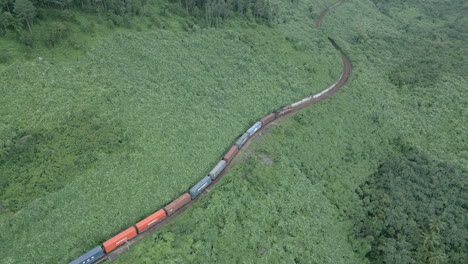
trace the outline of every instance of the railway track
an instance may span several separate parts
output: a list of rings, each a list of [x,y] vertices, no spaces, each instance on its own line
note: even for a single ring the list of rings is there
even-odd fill
[[[345,2],[347,0],[340,0],[340,1],[333,5],[329,7],[320,13],[316,22],[316,27],[319,28],[320,28],[322,22],[325,15],[333,9]]]
[[[130,248],[131,245],[139,241],[148,235],[170,222],[179,215],[192,206],[202,197],[208,194],[213,187],[217,184],[230,169],[233,166],[234,162],[239,154],[245,151],[249,146],[251,142],[261,134],[261,132],[268,128],[277,124],[280,120],[285,119],[303,109],[318,103],[328,98],[334,94],[347,83],[352,71],[352,64],[343,52],[339,48],[333,40],[329,38],[330,41],[336,49],[340,53],[343,65],[343,71],[340,77],[336,82],[316,96],[312,97],[305,103],[299,105],[286,114],[282,115],[266,125],[261,127],[258,132],[248,139],[240,149],[238,154],[234,158],[212,183],[209,187],[208,187],[199,195],[171,215],[169,215],[163,220],[150,228],[149,228],[134,238],[125,242],[125,244],[98,259],[95,263],[99,263],[105,261],[115,261],[119,255]],[[346,1],[342,0],[337,3],[329,7],[320,14],[315,25],[319,28],[324,17],[329,11]]]

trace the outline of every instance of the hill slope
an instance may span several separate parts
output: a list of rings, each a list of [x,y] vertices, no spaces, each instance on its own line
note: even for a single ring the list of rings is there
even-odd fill
[[[1,201],[7,209],[0,217],[1,239],[0,248],[7,263],[66,262],[140,219],[178,196],[209,170],[230,144],[250,123],[280,106],[316,92],[330,84],[339,76],[341,69],[339,56],[327,41],[313,34],[316,30],[287,23],[282,28],[273,28],[235,20],[224,30],[200,30],[189,33],[160,30],[137,33],[122,33],[103,40],[75,62],[62,62],[48,59],[18,62],[4,69],[0,78],[3,108],[1,115],[3,148],[1,165],[2,191]]]

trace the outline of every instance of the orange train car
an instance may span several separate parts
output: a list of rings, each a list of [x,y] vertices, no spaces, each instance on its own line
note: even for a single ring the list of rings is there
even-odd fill
[[[180,208],[192,200],[191,195],[188,193],[186,193],[184,194],[163,208],[166,211],[167,215],[171,215]]]
[[[103,243],[103,248],[105,251],[107,253],[118,247],[137,235],[137,231],[136,231],[135,227],[132,226],[115,236],[108,240]]]
[[[233,146],[232,146],[228,152],[227,152],[223,158],[223,160],[224,160],[228,163],[230,163],[234,157],[235,157],[239,150],[239,148],[235,145]]]
[[[142,220],[137,223],[136,226],[138,233],[140,233],[152,226],[156,224],[162,220],[166,218],[166,212],[162,209],[161,209]]]

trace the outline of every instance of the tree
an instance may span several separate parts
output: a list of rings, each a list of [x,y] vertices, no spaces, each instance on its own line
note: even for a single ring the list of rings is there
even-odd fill
[[[442,217],[439,216],[434,219],[431,220],[429,225],[430,231],[433,231],[437,233],[438,234],[442,231],[440,230],[444,230],[446,226],[446,223],[442,221]]]
[[[0,24],[1,28],[0,32],[6,33],[8,29],[11,29],[15,31],[19,31],[22,27],[20,22],[16,19],[15,19],[11,13],[7,12],[2,12],[4,13],[0,13]]]
[[[18,18],[26,23],[31,34],[32,34],[32,27],[33,19],[35,18],[36,14],[36,9],[32,3],[28,0],[16,0],[14,4],[14,11],[17,15]]]
[[[10,12],[11,12],[10,8],[11,0],[0,0],[0,13],[6,6],[7,11]]]
[[[70,30],[71,29],[67,28],[66,24],[58,22],[54,22],[50,24],[48,31],[44,36],[45,41],[49,47],[53,47],[59,43],[59,42],[68,37],[70,33]]]
[[[374,237],[371,250],[367,255],[371,262],[382,263],[468,263],[468,247],[467,243],[468,233],[464,225],[466,221],[468,199],[466,185],[467,171],[452,164],[432,159],[414,150],[406,151],[404,157],[397,156],[384,161],[369,181],[362,185],[358,192],[365,204],[367,214],[371,218],[363,220],[358,234],[363,237]]]
[[[72,0],[52,0],[52,3],[60,7],[62,10],[67,6],[72,3]]]

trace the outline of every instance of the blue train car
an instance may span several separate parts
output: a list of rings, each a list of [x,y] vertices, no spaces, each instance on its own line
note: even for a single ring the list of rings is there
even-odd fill
[[[262,123],[263,122],[259,121],[257,122],[251,127],[247,130],[247,134],[248,132],[251,137],[255,132],[256,132],[262,127]]]
[[[250,136],[251,135],[247,132],[245,133],[236,141],[235,145],[240,149],[248,139]]]
[[[99,246],[98,246],[84,254],[76,259],[70,262],[69,264],[91,264],[98,260],[98,259],[104,255],[104,253],[103,249]]]
[[[209,175],[212,180],[215,180],[224,168],[226,168],[227,164],[226,161],[222,160],[209,172],[208,177]]]
[[[207,176],[203,178],[203,179],[190,189],[189,194],[190,194],[192,198],[194,198],[198,195],[210,184],[211,184],[212,180],[210,176]]]

